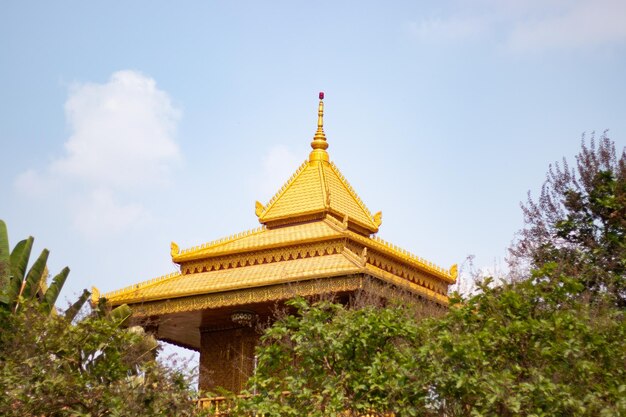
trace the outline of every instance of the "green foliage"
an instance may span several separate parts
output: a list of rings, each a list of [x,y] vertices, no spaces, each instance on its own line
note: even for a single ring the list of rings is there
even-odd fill
[[[571,170],[566,160],[550,167],[539,198],[535,201],[529,196],[528,202],[522,206],[526,225],[516,242],[510,250],[513,264],[528,263],[534,268],[541,268],[546,262],[557,262],[562,273],[577,277],[592,294],[610,294],[619,306],[626,307],[626,148],[620,153],[616,151],[615,144],[604,134],[596,144],[593,136],[588,147],[583,140],[581,152],[576,156],[576,166]]]
[[[349,409],[361,414],[366,412],[383,411],[393,409],[399,411],[405,407],[407,393],[402,378],[416,333],[416,322],[410,319],[410,311],[400,306],[381,309],[370,307],[354,310],[346,309],[341,305],[326,301],[311,305],[299,297],[287,303],[297,312],[280,320],[266,332],[262,339],[263,347],[259,352],[258,368],[249,385],[249,391],[259,393],[240,405],[241,410],[253,410],[266,416],[339,416]]]
[[[526,280],[514,284],[504,283],[495,288],[488,282],[481,284],[480,293],[466,300],[455,298],[449,311],[442,317],[417,320],[409,308],[397,306],[354,310],[326,302],[310,304],[301,299],[291,302],[297,312],[279,320],[266,334],[259,350],[257,374],[250,380],[249,391],[260,395],[240,400],[237,409],[240,416],[252,410],[268,416],[339,415],[347,410],[356,416],[366,411],[380,415],[390,411],[403,416],[544,416],[565,415],[588,416],[626,416],[626,323],[623,312],[596,298],[593,304],[585,301],[585,286],[576,279],[558,274],[556,265],[550,264]]]
[[[68,321],[72,321],[75,318],[89,298],[91,294],[88,290],[84,289],[83,292],[75,302],[64,312],[64,316]]]
[[[0,219],[0,310],[2,309],[14,312],[18,311],[22,303],[28,300],[37,300],[40,304],[40,308],[50,314],[56,311],[54,305],[70,272],[67,266],[61,272],[54,277],[50,286],[46,289],[46,282],[48,275],[46,263],[50,252],[44,248],[29,270],[28,265],[34,238],[30,237],[17,243],[11,252],[10,249],[6,223]],[[65,314],[69,317],[74,317],[89,298],[89,294],[86,290]]]
[[[64,317],[43,312],[39,303],[30,301],[23,303],[18,314],[3,312],[11,330],[0,333],[0,402],[0,416],[26,416],[189,416],[196,415],[196,408],[191,396],[190,380],[183,374],[167,368],[153,360],[156,341],[143,333],[141,328],[126,329],[119,327],[124,318],[89,316],[73,324]]]
[[[23,289],[20,295],[26,299],[34,299],[42,286],[42,282],[45,282],[46,278],[45,274],[47,259],[49,255],[49,251],[47,249],[43,249],[41,254],[35,261],[27,274],[24,282]]]
[[[586,288],[578,279],[557,275],[556,264],[549,264],[525,281],[492,288],[485,282],[480,287],[481,293],[460,304],[454,305],[443,319],[427,321],[412,365],[425,377],[418,384],[429,383],[436,402],[427,405],[436,406],[450,415],[546,416],[561,415],[592,416],[626,416],[626,345],[626,322],[623,313],[611,304],[596,299],[592,304],[585,301]]]
[[[45,289],[48,252],[46,248],[28,270],[28,263],[33,242],[33,237],[20,241],[10,252],[6,226],[0,219],[0,415],[9,417],[26,416],[176,416],[198,416],[188,375],[166,367],[154,360],[159,343],[151,336],[146,335],[141,327],[126,328],[131,312],[129,306],[123,305],[110,312],[102,302],[89,316],[77,320],[78,313],[91,295],[87,290],[71,305],[63,315],[57,314],[54,305],[69,273],[69,268],[65,268],[54,277],[49,288]]]
[[[51,284],[45,293],[42,302],[42,307],[48,310],[52,310],[57,300],[61,290],[69,274],[69,268],[65,267],[61,272],[54,277]]]

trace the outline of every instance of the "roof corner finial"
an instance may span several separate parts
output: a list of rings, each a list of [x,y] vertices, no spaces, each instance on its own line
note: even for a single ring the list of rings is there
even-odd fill
[[[324,97],[324,92],[320,92],[319,95],[318,120],[317,126],[317,130],[311,143],[313,150],[310,154],[309,162],[321,160],[322,161],[328,161],[329,159],[327,151],[328,145],[326,138],[323,128],[323,121],[324,105],[323,101]]]

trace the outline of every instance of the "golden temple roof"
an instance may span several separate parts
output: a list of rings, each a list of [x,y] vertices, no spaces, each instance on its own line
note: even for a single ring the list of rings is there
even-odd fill
[[[310,156],[266,205],[257,202],[256,211],[261,227],[187,249],[182,250],[173,242],[171,248],[172,261],[180,265],[180,272],[133,285],[104,295],[114,305],[158,302],[210,294],[224,294],[256,288],[260,291],[274,286],[318,279],[338,279],[333,277],[358,275],[374,277],[391,285],[401,287],[439,303],[447,303],[447,287],[457,278],[457,267],[443,268],[374,236],[381,223],[381,212],[373,216],[337,168],[329,159],[327,151],[328,145],[323,129],[323,96],[321,92],[318,113],[318,127],[312,142]]]

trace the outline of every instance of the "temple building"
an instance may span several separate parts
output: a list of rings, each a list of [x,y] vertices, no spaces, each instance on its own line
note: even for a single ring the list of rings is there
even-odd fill
[[[372,215],[334,163],[330,162],[327,140],[323,128],[324,94],[320,93],[317,129],[312,142],[309,157],[266,205],[256,201],[255,212],[262,227],[182,250],[175,243],[171,244],[171,258],[179,267],[179,272],[132,285],[103,295],[112,307],[127,303],[132,308],[134,317],[159,339],[200,352],[200,390],[211,390],[219,387],[238,392],[253,370],[254,349],[259,337],[255,323],[271,320],[276,305],[297,295],[308,296],[331,294],[344,298],[360,291],[383,293],[390,288],[401,290],[420,302],[447,305],[448,286],[456,281],[457,266],[446,269],[429,262],[377,237],[382,219],[381,212]]]

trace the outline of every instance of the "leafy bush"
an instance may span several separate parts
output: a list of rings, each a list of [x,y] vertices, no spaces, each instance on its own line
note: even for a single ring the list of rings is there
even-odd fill
[[[312,304],[301,298],[290,302],[297,311],[277,321],[262,338],[262,345],[258,351],[258,369],[249,384],[249,392],[260,394],[239,400],[237,411],[241,416],[254,411],[267,416],[328,416],[396,413],[402,416],[537,416],[571,415],[580,416],[626,416],[626,322],[623,312],[612,304],[595,298],[593,303],[587,302],[585,286],[577,279],[557,274],[557,265],[549,264],[528,279],[515,283],[503,283],[495,288],[487,281],[479,285],[480,292],[469,299],[453,298],[451,307],[443,317],[416,319],[410,308],[399,306],[352,309],[326,301]]]
[[[36,303],[24,303],[18,314],[5,314],[4,319],[8,329],[0,335],[0,414],[7,417],[15,416],[193,416],[196,411],[189,378],[180,372],[167,368],[154,360],[156,341],[144,334],[141,328],[121,329],[119,321],[93,315],[73,324],[62,316],[45,314]]]

